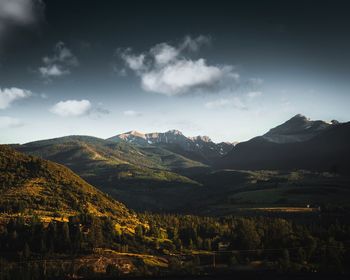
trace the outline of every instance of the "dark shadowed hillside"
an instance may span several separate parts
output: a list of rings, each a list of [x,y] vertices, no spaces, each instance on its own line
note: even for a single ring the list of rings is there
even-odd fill
[[[338,124],[326,129],[307,141],[287,143],[278,143],[272,142],[262,137],[258,137],[254,138],[249,141],[238,144],[232,151],[219,162],[219,166],[232,168],[249,170],[266,169],[282,170],[299,169],[339,172],[344,173],[350,171],[350,123]]]

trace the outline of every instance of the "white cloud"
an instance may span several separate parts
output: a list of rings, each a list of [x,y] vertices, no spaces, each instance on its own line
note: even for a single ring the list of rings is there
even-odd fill
[[[11,104],[17,100],[18,100],[30,97],[32,95],[31,91],[17,88],[7,88],[1,89],[0,87],[0,109],[5,109],[12,105]]]
[[[127,110],[123,112],[124,115],[130,117],[138,117],[142,115],[141,113],[133,110]]]
[[[209,43],[210,38],[202,35],[195,38],[188,36],[176,47],[166,43],[160,43],[151,48],[148,52],[137,55],[132,53],[130,48],[123,51],[117,49],[117,52],[128,68],[135,72],[136,75],[140,77],[142,88],[146,91],[154,92],[170,96],[188,93],[192,90],[199,88],[203,90],[222,84],[226,82],[231,83],[235,83],[239,78],[239,74],[233,71],[233,66],[227,65],[209,65],[204,58],[192,59],[186,56],[186,51],[194,52],[199,50],[201,45]]]
[[[125,50],[118,49],[117,52],[117,54],[123,59],[127,67],[131,69],[131,70],[138,71],[142,70],[145,66],[144,64],[145,62],[145,54],[135,55],[130,52],[133,51],[129,48],[128,48]]]
[[[39,67],[39,71],[42,76],[43,77],[47,78],[48,77],[60,76],[65,75],[70,73],[71,72],[67,69],[60,69],[60,66],[55,64],[51,65],[45,66],[42,67]]]
[[[89,114],[92,108],[92,103],[88,100],[67,100],[65,101],[61,101],[55,104],[50,110],[51,112],[60,116],[66,117],[73,116],[80,116]]]
[[[39,72],[43,78],[49,79],[53,77],[59,77],[65,75],[71,74],[70,68],[75,67],[79,65],[78,59],[76,57],[69,48],[67,48],[63,42],[58,42],[54,48],[54,54],[51,56],[45,56],[42,60],[44,65],[38,68]]]
[[[180,60],[161,68],[143,74],[141,78],[142,88],[147,91],[151,91],[161,93],[170,96],[186,92],[190,89],[196,87],[203,87],[212,85],[218,82],[231,72],[231,67],[225,67],[209,66],[203,58],[195,61],[189,60]]]
[[[19,127],[23,125],[23,122],[20,120],[16,118],[5,116],[0,116],[0,128],[8,128]]]
[[[247,109],[247,107],[243,101],[238,97],[235,97],[231,98],[222,98],[205,103],[205,107],[209,109],[215,109],[227,107],[233,107],[237,109],[243,110]]]
[[[162,43],[153,47],[150,51],[153,56],[154,56],[155,62],[156,63],[159,65],[163,65],[168,63],[174,60],[179,54],[179,50],[171,46],[166,43]]]

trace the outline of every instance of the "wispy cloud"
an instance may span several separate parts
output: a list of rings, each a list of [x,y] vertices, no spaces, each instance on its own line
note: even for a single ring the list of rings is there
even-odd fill
[[[225,81],[236,82],[239,78],[239,74],[234,71],[234,67],[230,65],[209,65],[205,58],[192,59],[188,56],[192,52],[198,52],[201,46],[210,42],[210,38],[202,35],[195,38],[187,36],[176,46],[171,45],[167,43],[160,43],[150,48],[147,52],[139,54],[134,54],[130,48],[123,50],[118,49],[117,53],[124,62],[126,67],[133,71],[136,75],[140,77],[141,86],[145,91],[154,92],[170,96],[184,94],[196,89],[208,89]]]
[[[127,110],[123,112],[124,115],[130,117],[138,117],[142,115],[141,113],[133,110]]]
[[[97,106],[93,106],[92,110],[91,110],[92,112],[97,114],[98,115],[105,115],[110,114],[110,110],[108,110],[108,109],[104,107],[103,103],[98,103]]]
[[[248,110],[250,106],[254,100],[262,95],[262,92],[258,91],[254,91],[238,96],[229,96],[218,98],[214,100],[209,101],[204,104],[205,107],[209,109],[231,108],[233,108],[241,110]]]
[[[90,113],[92,109],[92,105],[90,101],[88,100],[82,99],[84,100],[71,100],[61,101],[57,103],[52,107],[50,109],[51,112],[57,115],[64,117],[68,117],[72,116],[74,117],[86,115]]]
[[[262,92],[260,91],[251,91],[253,92],[248,92],[247,94],[248,98],[249,98],[251,99],[256,98],[262,95]]]
[[[140,54],[136,55],[132,53],[132,49],[130,48],[128,48],[124,50],[120,49],[117,50],[117,54],[123,59],[127,67],[136,72],[143,70],[145,67],[145,56],[144,54]]]
[[[54,48],[54,52],[52,56],[46,56],[42,58],[43,66],[39,67],[38,71],[44,79],[48,79],[61,76],[71,74],[71,67],[78,67],[79,63],[77,58],[68,47],[66,47],[64,43],[60,41],[56,44]]]
[[[32,95],[31,91],[13,87],[14,88],[7,88],[1,89],[0,87],[0,109],[5,109],[11,106],[12,103],[18,100],[27,98],[31,96]]]
[[[11,128],[23,126],[25,124],[19,119],[7,116],[0,116],[0,128]]]

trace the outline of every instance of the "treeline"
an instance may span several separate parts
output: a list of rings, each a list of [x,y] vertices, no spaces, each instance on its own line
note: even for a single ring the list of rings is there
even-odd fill
[[[47,224],[41,221],[38,217],[34,217],[29,220],[21,217],[11,219],[4,225],[0,226],[0,251],[1,256],[14,260],[24,260],[48,257],[59,254],[74,255],[91,253],[94,248],[104,247],[105,248],[112,248],[118,251],[124,252],[128,251],[129,238],[133,235],[123,233],[116,230],[114,221],[106,217],[98,217],[87,214],[83,214],[78,216],[70,218],[68,222],[58,221],[54,220]],[[132,250],[137,252],[137,246],[133,245]]]
[[[278,262],[279,268],[288,270],[331,271],[349,271],[350,255],[350,225],[335,221],[325,224],[318,223],[300,224],[280,218],[256,217],[243,218],[239,217],[227,217],[219,218],[177,215],[162,215],[145,213],[139,216],[150,223],[150,228],[143,233],[147,236],[156,236],[159,243],[166,243],[171,239],[172,249],[177,251],[188,252],[196,250],[216,251],[220,256],[220,252],[232,252],[230,262],[244,264],[254,260],[264,260],[274,262]],[[165,252],[170,246],[165,246]]]
[[[247,218],[230,216],[221,218],[175,215],[166,215],[145,213],[138,216],[144,223],[137,226],[134,230],[122,231],[115,221],[106,217],[97,217],[87,214],[71,217],[68,222],[57,220],[45,223],[35,216],[30,219],[25,219],[20,217],[11,219],[5,223],[0,224],[0,262],[27,262],[31,260],[39,260],[63,258],[72,259],[93,253],[95,248],[108,248],[120,252],[155,254],[166,256],[186,256],[185,262],[190,263],[192,267],[199,267],[210,264],[213,255],[217,256],[216,262],[229,266],[242,265],[250,265],[253,261],[267,264],[272,269],[286,271],[313,271],[336,272],[349,272],[350,254],[350,228],[349,224],[334,222],[322,224],[318,223],[300,224],[285,219],[262,217],[251,217]],[[175,258],[175,262],[170,262],[169,270],[183,270],[183,261],[177,262]]]

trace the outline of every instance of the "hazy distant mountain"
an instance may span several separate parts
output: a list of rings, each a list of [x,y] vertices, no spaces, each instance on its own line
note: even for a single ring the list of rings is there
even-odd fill
[[[299,114],[282,124],[272,129],[262,136],[265,139],[271,142],[280,143],[284,143],[301,142],[306,141],[335,125],[339,123],[334,120],[331,123],[320,120],[313,121],[300,114]]]
[[[132,131],[117,135],[106,140],[117,142],[124,141],[142,146],[158,146],[184,156],[193,160],[199,161],[207,164],[227,154],[232,149],[234,145],[230,143],[224,142],[216,144],[207,136],[186,137],[179,130],[170,130],[163,133],[148,133],[144,134],[136,131]]]
[[[248,170],[267,169],[284,170],[299,169],[346,172],[350,169],[350,122],[346,123],[339,123],[334,121],[330,124],[320,121],[309,121],[304,116],[297,115],[290,120],[278,127],[272,130],[263,136],[256,137],[246,142],[239,143],[220,161],[218,166],[231,168]],[[270,141],[272,139],[277,141]]]

